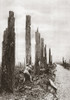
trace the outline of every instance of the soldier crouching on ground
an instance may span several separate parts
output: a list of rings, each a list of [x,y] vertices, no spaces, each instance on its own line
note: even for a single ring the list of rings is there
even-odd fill
[[[24,71],[24,82],[28,81],[32,82],[32,75],[31,77],[32,70],[32,66],[28,64],[27,63]]]

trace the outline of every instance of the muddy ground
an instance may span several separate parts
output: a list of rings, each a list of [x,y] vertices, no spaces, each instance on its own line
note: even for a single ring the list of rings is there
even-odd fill
[[[33,82],[29,82],[29,81],[25,83],[23,81],[23,76],[24,78],[23,74],[20,75],[18,71],[17,71],[15,79],[15,83],[14,92],[13,94],[6,93],[5,90],[0,96],[0,100],[58,100],[57,97],[57,91],[55,91],[55,90],[49,83],[49,79],[53,79],[51,80],[54,81],[55,84],[55,77],[56,77],[54,73],[56,69],[55,68],[51,68],[53,69],[49,70],[48,75],[47,73],[43,73],[40,75],[39,76],[35,75],[33,77]]]

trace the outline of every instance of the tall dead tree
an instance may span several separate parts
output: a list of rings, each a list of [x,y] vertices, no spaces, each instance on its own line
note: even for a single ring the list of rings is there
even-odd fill
[[[26,18],[26,33],[25,37],[26,45],[26,63],[31,64],[31,16],[27,15]]]
[[[51,48],[49,48],[49,63],[51,66],[52,62],[52,57],[51,52]]]
[[[13,92],[14,78],[14,74],[15,60],[15,33],[14,22],[15,24],[14,12],[10,11],[9,11],[8,26],[8,27],[4,32],[3,40],[2,45],[2,70],[1,85],[2,89],[8,91],[9,92]]]
[[[65,61],[64,60],[64,56],[62,59],[62,60],[63,65]]]
[[[41,67],[44,67],[44,40],[45,39],[41,38]]]
[[[47,66],[47,56],[46,45],[43,47],[43,56],[41,64],[43,68],[44,67],[46,70]]]
[[[46,45],[45,44],[44,50],[45,58],[45,62],[47,65],[47,56]]]
[[[41,63],[43,60],[43,56],[44,52],[43,54],[44,50],[44,40],[45,39],[41,38]]]
[[[44,66],[46,69],[47,65],[47,55],[46,46],[45,44],[44,51]]]
[[[37,31],[35,33],[35,39],[36,43],[35,48],[35,74],[39,74],[40,68],[39,62],[40,60],[40,33],[38,32],[38,28]]]

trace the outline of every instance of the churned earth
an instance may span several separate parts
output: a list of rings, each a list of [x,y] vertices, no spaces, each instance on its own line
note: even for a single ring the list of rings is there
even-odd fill
[[[47,81],[47,76],[48,75],[44,74],[39,77],[35,77],[35,79],[33,83],[28,83],[22,86],[18,87],[18,90],[14,91],[14,94],[10,94],[5,92],[0,96],[0,100],[57,100],[57,99],[54,94],[55,94],[55,92],[53,88],[51,87],[49,87],[49,92],[47,89],[47,83],[48,79]]]
[[[32,83],[30,82],[25,83],[23,82],[24,76],[22,72],[20,75],[19,71],[20,73],[19,68],[17,71],[17,68],[15,74],[16,78],[15,83],[16,81],[16,87],[14,89],[14,93],[12,94],[6,93],[5,91],[1,94],[0,95],[0,100],[58,100],[56,96],[56,91],[53,89],[55,88],[53,88],[48,84],[48,80],[51,79],[54,83],[55,78],[53,72],[54,74],[55,67],[53,68],[52,66],[49,71],[49,75],[48,75],[44,73],[42,75],[36,76],[34,74],[33,82]]]

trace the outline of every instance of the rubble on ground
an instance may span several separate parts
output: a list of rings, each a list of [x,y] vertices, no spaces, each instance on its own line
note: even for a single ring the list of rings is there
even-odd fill
[[[15,81],[16,79],[15,83],[14,92],[13,96],[8,96],[11,98],[7,100],[57,100],[56,93],[55,89],[49,84],[49,79],[53,81],[54,83],[55,77],[53,77],[55,73],[55,67],[54,69],[50,67],[49,69],[49,73],[47,74],[45,71],[43,74],[39,75],[34,75],[33,78],[33,82],[27,81],[25,84],[24,79],[23,69],[22,71],[20,70],[17,71],[15,77]],[[3,98],[6,98],[6,96],[5,94]]]
[[[21,98],[23,96],[24,99],[21,100],[57,100],[55,88],[54,90],[53,85],[52,87],[49,83],[49,79],[52,80],[53,83],[55,79],[55,77],[53,77],[55,73],[56,69],[55,71],[55,68],[51,67],[49,67],[49,71],[48,76],[46,72],[45,72],[42,74],[38,76],[39,75],[34,76],[33,78],[33,82],[29,82],[29,81],[26,83],[23,82],[25,81],[21,82],[21,80],[18,86],[17,91],[17,92],[22,95]],[[23,79],[24,77],[22,73],[21,76],[23,76]],[[18,79],[23,80],[21,78]],[[22,82],[22,86],[21,84]]]

